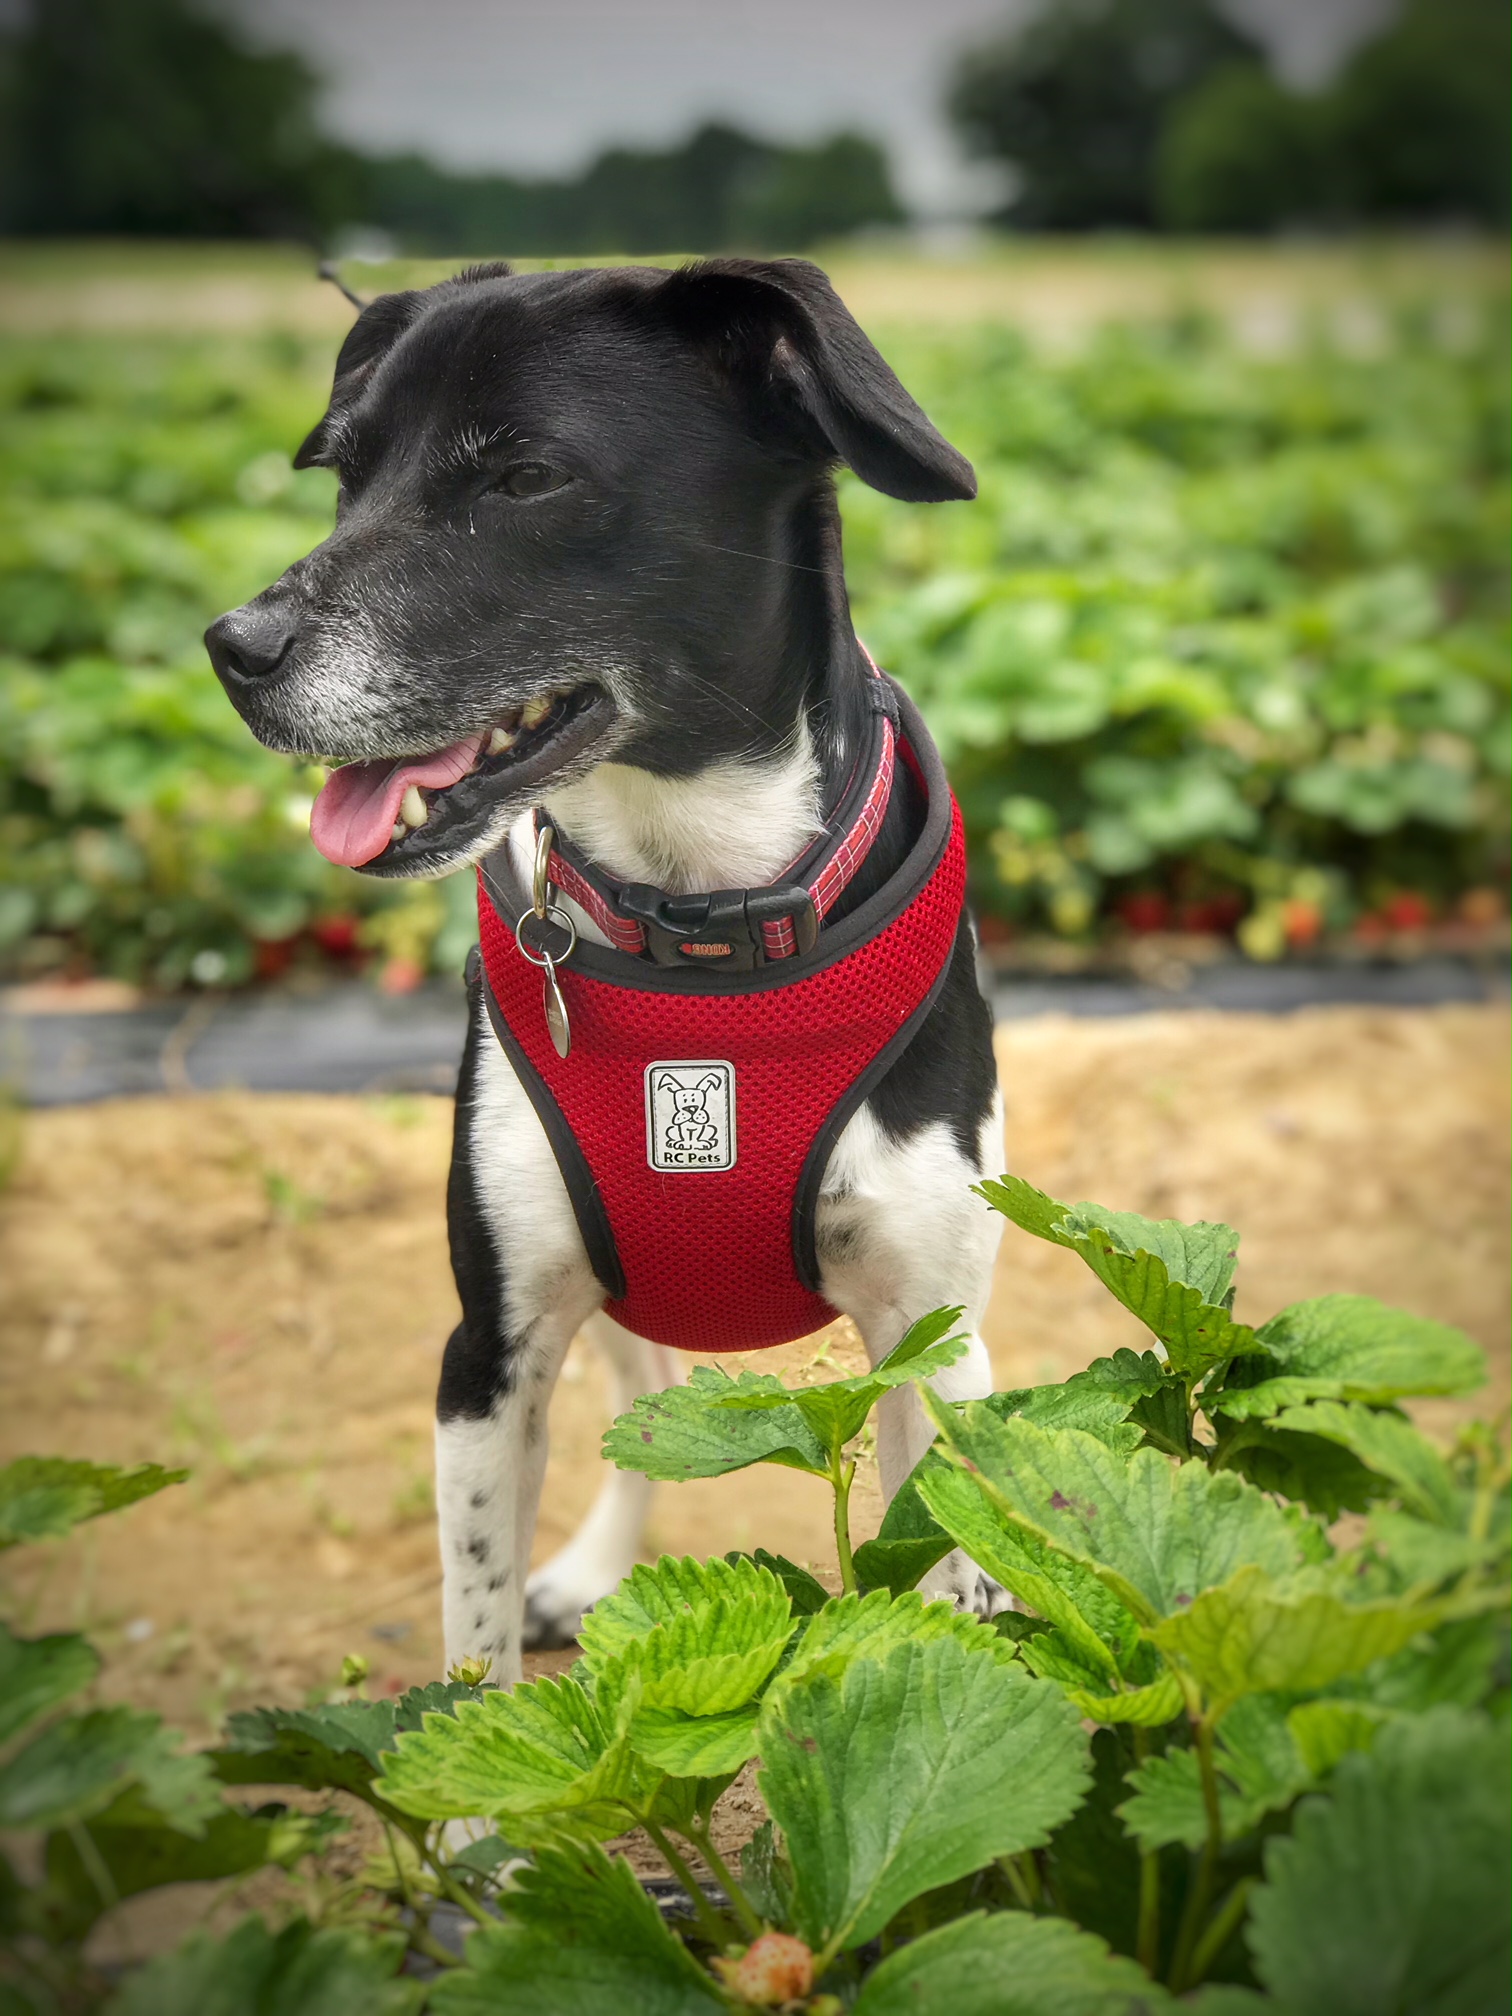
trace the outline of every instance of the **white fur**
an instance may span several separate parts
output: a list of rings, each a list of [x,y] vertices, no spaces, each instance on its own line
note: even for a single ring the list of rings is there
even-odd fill
[[[486,1652],[506,1685],[520,1673],[520,1620],[546,1449],[544,1409],[572,1336],[602,1303],[554,1156],[539,1121],[485,1020],[472,1145],[479,1192],[507,1282],[501,1324],[513,1337],[528,1333],[514,1385],[487,1421],[438,1427],[437,1450],[447,1660]],[[824,1292],[859,1327],[872,1363],[884,1356],[916,1318],[943,1304],[962,1302],[973,1340],[969,1354],[932,1383],[948,1399],[990,1392],[990,1369],[979,1332],[1002,1221],[969,1192],[969,1184],[1000,1167],[1001,1106],[985,1122],[975,1157],[964,1156],[943,1120],[900,1142],[890,1141],[864,1103],[839,1136],[821,1190],[815,1230]],[[613,763],[552,794],[549,808],[609,875],[678,890],[755,886],[781,872],[818,829],[818,782],[808,737],[800,731],[788,753],[764,763],[719,764],[690,779],[666,780]],[[650,1493],[643,1478],[611,1470],[579,1534],[528,1582],[529,1604],[539,1616],[569,1625],[633,1566]],[[616,1411],[679,1378],[675,1359],[598,1314],[589,1333],[608,1359]],[[932,1432],[912,1387],[889,1393],[879,1411],[879,1464],[884,1494],[890,1498],[929,1445]],[[980,1576],[957,1554],[926,1578],[926,1591],[981,1603]],[[528,879],[531,841],[528,819],[510,832],[517,868]]]

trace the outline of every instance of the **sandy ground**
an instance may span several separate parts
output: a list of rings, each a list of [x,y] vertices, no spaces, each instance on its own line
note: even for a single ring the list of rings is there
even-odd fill
[[[65,1452],[125,1463],[149,1457],[191,1465],[190,1483],[68,1542],[11,1556],[9,1605],[29,1626],[89,1628],[109,1653],[106,1689],[205,1733],[228,1707],[329,1688],[348,1650],[369,1656],[377,1687],[435,1678],[440,1666],[428,1416],[440,1349],[456,1317],[441,1221],[450,1111],[443,1101],[216,1095],[113,1103],[29,1115],[20,1164],[0,1206],[0,1454]],[[1101,1023],[1043,1020],[1000,1032],[1010,1165],[1056,1194],[1183,1218],[1225,1217],[1243,1232],[1239,1308],[1257,1319],[1294,1299],[1335,1289],[1360,1291],[1461,1324],[1493,1354],[1493,1380],[1473,1405],[1494,1410],[1506,1397],[1506,1015],[1496,1008],[1426,1011],[1314,1010],[1286,1019],[1177,1013]],[[1073,1257],[1008,1231],[987,1328],[1000,1385],[1059,1378],[1139,1333]],[[794,1473],[758,1472],[660,1491],[647,1540],[648,1554],[764,1544],[828,1568],[827,1493]],[[600,1482],[601,1380],[591,1352],[576,1346],[558,1393],[538,1559],[563,1542]],[[777,1369],[858,1362],[856,1340],[845,1326],[771,1356]],[[863,1533],[878,1515],[869,1473],[857,1509]]]

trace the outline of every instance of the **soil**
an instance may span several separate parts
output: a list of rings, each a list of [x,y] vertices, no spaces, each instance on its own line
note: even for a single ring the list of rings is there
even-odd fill
[[[326,1696],[348,1651],[372,1661],[371,1689],[398,1689],[441,1671],[428,1421],[439,1356],[456,1316],[442,1223],[451,1106],[443,1100],[213,1094],[56,1109],[26,1115],[18,1165],[0,1203],[0,1454],[65,1452],[124,1464],[147,1458],[189,1464],[191,1481],[126,1514],[10,1558],[7,1608],[22,1629],[87,1629],[108,1655],[103,1695],[154,1707],[201,1739],[235,1706]],[[1421,1417],[1446,1434],[1464,1413],[1495,1414],[1507,1399],[1507,1014],[1495,1006],[1420,1010],[1313,1009],[1285,1018],[1184,1012],[1093,1023],[1050,1017],[999,1029],[1009,1166],[1059,1197],[1096,1199],[1155,1216],[1227,1219],[1243,1232],[1239,1309],[1253,1318],[1330,1289],[1362,1292],[1461,1325],[1489,1351],[1491,1378],[1470,1401],[1425,1403]],[[1058,1379],[1141,1334],[1073,1256],[1008,1231],[986,1329],[1000,1387]],[[645,1543],[648,1556],[767,1545],[830,1574],[827,1491],[792,1472],[758,1471],[660,1490]],[[598,1487],[605,1398],[596,1361],[575,1345],[557,1395],[537,1559],[564,1543]],[[861,1364],[858,1340],[844,1322],[765,1361],[788,1377]],[[858,1539],[880,1516],[874,1474],[865,1464],[855,1506]],[[728,1839],[749,1834],[756,1797],[742,1787],[729,1797]],[[570,1653],[531,1658],[532,1671],[560,1669]]]

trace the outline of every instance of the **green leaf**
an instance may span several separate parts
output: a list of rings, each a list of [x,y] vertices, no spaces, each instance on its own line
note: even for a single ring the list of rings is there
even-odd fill
[[[406,1948],[403,1934],[351,1928],[317,1930],[300,1918],[275,1934],[255,1915],[245,1920],[222,1942],[196,1932],[175,1952],[153,1960],[130,1977],[106,2006],[106,2016],[418,2016],[426,1994],[426,1983],[395,1979]]]
[[[974,1914],[925,1934],[889,1956],[868,1976],[854,2007],[854,2016],[920,2016],[927,2011],[949,2011],[951,2016],[1163,2016],[1177,2006],[1132,1960],[1110,1954],[1103,1941],[1062,1920],[1032,1918],[1018,1911],[990,1915]]]
[[[1027,1231],[1078,1253],[1109,1290],[1165,1344],[1172,1367],[1185,1378],[1197,1375],[1226,1358],[1256,1349],[1254,1331],[1234,1321],[1223,1301],[1230,1291],[1237,1252],[1237,1234],[1223,1224],[1149,1220],[1089,1203],[1063,1206],[1017,1178],[1009,1176],[975,1186],[988,1202]]]
[[[1251,1895],[1248,1939],[1261,1982],[1294,2016],[1378,2016],[1393,2010],[1417,2016],[1482,2016],[1505,2005],[1509,1955],[1506,1898],[1510,1887],[1506,1724],[1451,1708],[1389,1722],[1368,1753],[1343,1757],[1327,1795],[1306,1798],[1294,1813],[1290,1835],[1267,1844],[1264,1884]]]
[[[744,1558],[773,1573],[786,1589],[794,1617],[810,1615],[822,1608],[829,1599],[830,1592],[811,1572],[783,1556],[758,1547],[748,1553],[736,1549],[727,1553],[723,1558],[732,1564]]]
[[[694,1715],[718,1715],[748,1704],[774,1670],[792,1633],[791,1605],[778,1577],[747,1559],[701,1561],[663,1556],[654,1567],[640,1565],[584,1617],[580,1633],[586,1670],[596,1674],[614,1657],[624,1657],[641,1679],[641,1701],[647,1709],[671,1709]]]
[[[603,1437],[604,1456],[619,1466],[665,1482],[721,1476],[765,1460],[827,1477],[827,1454],[797,1408],[783,1402],[770,1411],[736,1412],[720,1404],[733,1396],[782,1395],[787,1392],[775,1375],[744,1372],[733,1378],[717,1367],[695,1366],[686,1385],[639,1398],[630,1412],[617,1418]]]
[[[630,1739],[636,1754],[658,1770],[680,1779],[708,1779],[734,1775],[755,1753],[759,1704],[751,1702],[745,1706],[716,1713],[691,1715],[675,1709],[640,1707],[630,1727]]]
[[[942,1600],[926,1603],[918,1591],[907,1591],[895,1599],[878,1589],[863,1596],[849,1595],[833,1599],[805,1625],[794,1642],[792,1654],[773,1684],[772,1696],[823,1667],[835,1678],[855,1658],[881,1659],[903,1642],[931,1643],[947,1638],[1004,1664],[1015,1660],[1013,1646],[983,1622]]]
[[[962,1317],[961,1307],[933,1311],[914,1324],[884,1360],[868,1373],[796,1388],[779,1388],[776,1392],[736,1392],[715,1403],[727,1410],[769,1411],[795,1407],[822,1448],[838,1451],[859,1432],[882,1393],[912,1380],[930,1377],[957,1361],[969,1347],[969,1337],[943,1335]]]
[[[66,1717],[45,1727],[0,1767],[0,1828],[45,1829],[71,1824],[101,1810],[134,1779],[141,1783],[145,1795],[164,1820],[186,1833],[199,1833],[220,1806],[207,1758],[178,1752],[176,1736],[163,1729],[158,1716],[117,1706]]]
[[[150,1462],[129,1470],[63,1458],[22,1457],[0,1468],[0,1550],[20,1542],[64,1535],[78,1523],[130,1505],[186,1479],[187,1469],[169,1470]]]
[[[1087,1795],[1073,1815],[1056,1829],[1043,1853],[1045,1876],[1063,1916],[1106,1941],[1118,1952],[1134,1954],[1137,1943],[1141,1873],[1137,1844],[1118,1819],[1116,1809],[1127,1794],[1125,1741],[1106,1728],[1094,1731],[1091,1742],[1093,1781]]]
[[[1326,1699],[1298,1704],[1287,1716],[1287,1727],[1304,1766],[1315,1781],[1326,1777],[1345,1754],[1370,1749],[1387,1717],[1386,1711],[1366,1703]]]
[[[1214,1745],[1224,1839],[1229,1842],[1253,1830],[1268,1812],[1284,1807],[1316,1781],[1288,1725],[1285,1702],[1273,1696],[1255,1695],[1237,1705],[1224,1720]],[[1175,1843],[1196,1850],[1206,1839],[1207,1823],[1197,1753],[1190,1748],[1174,1748],[1145,1760],[1128,1778],[1133,1795],[1118,1809],[1121,1819],[1146,1852]]]
[[[1175,1666],[1191,1675],[1215,1709],[1251,1693],[1279,1690],[1317,1691],[1397,1650],[1438,1621],[1438,1609],[1398,1599],[1352,1603],[1341,1593],[1338,1575],[1312,1569],[1279,1581],[1253,1562],[1239,1569],[1226,1584],[1201,1592],[1188,1608],[1157,1623],[1150,1635]]]
[[[365,1796],[376,1772],[401,1731],[421,1728],[427,1715],[449,1713],[459,1701],[479,1701],[492,1691],[454,1682],[439,1682],[408,1690],[396,1699],[334,1703],[311,1709],[271,1707],[238,1712],[227,1718],[225,1747],[212,1757],[216,1774],[224,1783],[285,1783],[314,1790],[335,1789]]]
[[[1391,1570],[1401,1586],[1432,1586],[1478,1568],[1488,1566],[1507,1553],[1508,1537],[1505,1531],[1480,1539],[1468,1533],[1452,1531],[1408,1513],[1376,1510],[1369,1521],[1370,1536],[1382,1550]]]
[[[856,1658],[837,1676],[823,1663],[768,1699],[760,1731],[761,1789],[784,1835],[795,1878],[799,1927],[812,1946],[854,1947],[872,1937],[912,1898],[1002,1855],[1040,1844],[1077,1805],[1088,1777],[1087,1743],[1074,1709],[1054,1686],[949,1638],[899,1644],[881,1660]]]
[[[1259,1421],[1245,1422],[1222,1450],[1221,1464],[1265,1491],[1302,1504],[1330,1522],[1346,1511],[1364,1511],[1381,1492],[1383,1484],[1349,1450],[1319,1436]],[[1230,1427],[1220,1414],[1217,1421],[1225,1430]]]
[[[47,1904],[50,1929],[78,1940],[112,1902],[169,1884],[222,1879],[271,1864],[289,1868],[347,1824],[337,1815],[304,1815],[276,1807],[250,1813],[222,1807],[195,1838],[157,1822],[138,1796],[129,1791],[105,1811],[83,1825],[94,1851],[90,1863],[83,1861],[74,1829],[50,1834],[46,1846]],[[94,1877],[97,1866],[106,1870],[113,1898],[102,1897]]]
[[[1290,1306],[1255,1333],[1266,1357],[1231,1368],[1221,1389],[1205,1398],[1234,1419],[1264,1418],[1316,1398],[1384,1405],[1410,1395],[1454,1394],[1472,1389],[1484,1382],[1485,1366],[1482,1351],[1460,1331],[1392,1308],[1365,1296],[1333,1295]]]
[[[0,1744],[4,1744],[52,1708],[92,1682],[100,1668],[100,1657],[84,1638],[74,1635],[56,1635],[34,1640],[20,1639],[0,1620]]]
[[[931,1450],[909,1474],[888,1505],[876,1537],[855,1549],[854,1563],[858,1580],[867,1589],[885,1589],[897,1597],[916,1587],[921,1578],[947,1554],[955,1543],[924,1504],[919,1488],[922,1474],[941,1466],[943,1460]]]
[[[1462,1525],[1470,1496],[1461,1490],[1447,1461],[1412,1423],[1400,1415],[1357,1404],[1321,1401],[1305,1407],[1290,1407],[1277,1417],[1275,1427],[1325,1439],[1352,1453],[1363,1466],[1388,1482],[1403,1505],[1423,1519],[1451,1528]]]
[[[520,1870],[509,1893],[509,1921],[471,1934],[464,1968],[443,1975],[432,1987],[430,2008],[439,2016],[609,2016],[609,2012],[635,2012],[635,2016],[714,2016],[726,2006],[711,1982],[673,1934],[627,1864],[587,1845],[539,1850],[533,1866]]]
[[[1020,1655],[1033,1672],[1060,1685],[1085,1718],[1104,1724],[1126,1724],[1156,1728],[1184,1712],[1184,1697],[1176,1674],[1164,1669],[1148,1682],[1110,1689],[1106,1670],[1085,1661],[1062,1632],[1055,1628],[1024,1641]]]
[[[1225,1580],[1241,1563],[1254,1561],[1279,1574],[1298,1564],[1299,1543],[1281,1509],[1231,1473],[1212,1473],[1201,1460],[1175,1465],[1151,1448],[1126,1457],[1077,1430],[1044,1431],[1017,1419],[999,1422],[978,1402],[956,1411],[925,1398],[948,1451],[1002,1516],[1038,1534],[1059,1551],[1092,1567],[1130,1612],[1147,1624],[1185,1607],[1200,1591]]]
[[[1138,1645],[1139,1625],[1132,1613],[1098,1578],[1094,1570],[1070,1558],[1033,1531],[1009,1521],[980,1487],[980,1479],[943,1461],[921,1481],[921,1495],[949,1533],[977,1563],[1034,1612],[1059,1629],[1076,1655],[1092,1670],[1102,1669],[1109,1685],[1117,1684],[1123,1663]]]
[[[547,1678],[458,1703],[454,1714],[426,1714],[421,1730],[401,1733],[373,1789],[398,1810],[423,1819],[482,1816],[499,1819],[508,1838],[525,1846],[567,1834],[606,1838],[624,1830],[634,1817],[629,1804],[637,1788],[628,1730],[638,1701],[638,1683],[605,1685],[624,1676],[604,1671],[592,1697],[572,1677]]]
[[[781,1849],[775,1825],[769,1818],[760,1824],[740,1854],[739,1879],[757,1915],[773,1926],[784,1926],[792,1921],[793,1879],[791,1869]]]

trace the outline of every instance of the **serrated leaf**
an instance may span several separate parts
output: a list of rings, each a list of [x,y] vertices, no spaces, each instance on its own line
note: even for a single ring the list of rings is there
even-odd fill
[[[825,1449],[839,1450],[857,1434],[883,1393],[909,1381],[931,1377],[957,1361],[970,1346],[967,1335],[944,1335],[962,1317],[961,1308],[935,1310],[915,1323],[887,1356],[868,1373],[796,1388],[778,1388],[778,1392],[738,1392],[715,1403],[725,1410],[769,1411],[794,1406],[816,1439]]]
[[[1381,1549],[1400,1586],[1432,1586],[1476,1569],[1488,1567],[1507,1552],[1507,1533],[1482,1538],[1451,1530],[1406,1512],[1378,1510],[1370,1515],[1369,1534]]]
[[[1137,1945],[1141,1876],[1138,1848],[1114,1811],[1126,1795],[1126,1741],[1105,1728],[1094,1731],[1091,1741],[1093,1780],[1087,1795],[1071,1817],[1056,1829],[1042,1854],[1045,1877],[1063,1917],[1108,1942],[1118,1952],[1133,1954]]]
[[[1120,1724],[1155,1728],[1182,1714],[1184,1699],[1177,1676],[1166,1670],[1145,1683],[1109,1689],[1107,1672],[1087,1665],[1060,1631],[1053,1629],[1025,1641],[1020,1655],[1031,1671],[1060,1685],[1085,1718],[1107,1725]]]
[[[1291,1306],[1263,1325],[1256,1335],[1265,1357],[1230,1369],[1220,1393],[1206,1396],[1232,1419],[1264,1418],[1315,1399],[1358,1401],[1380,1406],[1408,1396],[1460,1393],[1482,1384],[1486,1375],[1483,1353],[1463,1332],[1389,1307],[1367,1296],[1333,1295]]]
[[[638,1683],[608,1687],[606,1668],[592,1697],[571,1677],[547,1678],[459,1702],[454,1714],[427,1714],[420,1730],[401,1733],[374,1786],[376,1794],[399,1810],[421,1819],[495,1817],[508,1837],[525,1846],[567,1834],[604,1839],[623,1830],[634,1817],[628,1804],[638,1789],[628,1732],[638,1700]]]
[[[9,1741],[42,1715],[90,1683],[100,1670],[100,1657],[84,1638],[76,1635],[56,1635],[30,1641],[15,1636],[4,1622],[0,1622],[0,1745]]]
[[[1276,1690],[1317,1691],[1397,1650],[1439,1620],[1437,1609],[1400,1599],[1351,1603],[1341,1592],[1337,1578],[1312,1570],[1279,1580],[1250,1563],[1223,1585],[1204,1591],[1183,1613],[1163,1619],[1149,1634],[1175,1666],[1192,1676],[1216,1710],[1248,1694]]]
[[[64,1535],[78,1523],[130,1505],[186,1479],[187,1469],[170,1470],[151,1462],[128,1469],[63,1458],[22,1457],[0,1467],[0,1550],[21,1542]]]
[[[607,2012],[634,2011],[636,2016],[712,2016],[726,2007],[706,1975],[671,1932],[628,1865],[592,1846],[542,1848],[531,1867],[521,1869],[509,1894],[509,1922],[475,1931],[468,1943],[466,1967],[444,1975],[431,1987],[431,2007],[437,2016],[607,2016]]]
[[[717,1367],[695,1366],[686,1385],[639,1398],[630,1412],[615,1419],[603,1439],[603,1455],[618,1466],[666,1482],[721,1476],[766,1461],[827,1477],[827,1454],[796,1408],[786,1404],[761,1412],[735,1412],[719,1404],[734,1395],[779,1394],[787,1392],[775,1375],[744,1372],[733,1378]]]
[[[953,1548],[954,1540],[938,1523],[919,1494],[921,1476],[941,1465],[942,1460],[931,1450],[910,1473],[887,1506],[877,1535],[855,1549],[854,1564],[858,1579],[866,1589],[886,1589],[896,1597],[914,1588],[921,1578]]]
[[[1002,1663],[1013,1662],[1014,1648],[988,1625],[943,1600],[926,1603],[918,1591],[907,1591],[895,1599],[878,1589],[867,1594],[836,1597],[806,1623],[795,1640],[791,1656],[773,1684],[773,1695],[824,1666],[834,1677],[855,1658],[881,1659],[903,1642],[927,1643],[950,1638],[968,1651],[982,1653]]]
[[[812,1946],[852,1947],[875,1935],[912,1897],[978,1868],[990,1858],[1040,1844],[1076,1806],[1088,1778],[1087,1738],[1060,1690],[949,1638],[899,1644],[882,1659],[856,1658],[836,1676],[823,1663],[769,1698],[760,1724],[761,1788],[782,1831],[795,1877],[797,1924]]]
[[[1300,1802],[1289,1835],[1266,1844],[1265,1882],[1251,1895],[1248,1939],[1261,1983],[1296,2016],[1379,2016],[1386,2011],[1411,2012],[1411,2016],[1483,2016],[1505,2004],[1508,1962],[1507,1734],[1505,1724],[1451,1708],[1389,1722],[1368,1753],[1345,1756],[1327,1792]]]
[[[769,1924],[780,1926],[791,1922],[793,1885],[791,1868],[782,1852],[774,1823],[768,1819],[760,1824],[740,1854],[739,1879],[757,1915]]]
[[[787,1592],[794,1617],[813,1614],[829,1600],[830,1592],[811,1572],[786,1557],[763,1548],[748,1551],[732,1550],[723,1557],[730,1564],[745,1558],[774,1574]]]
[[[1284,1573],[1300,1559],[1300,1543],[1280,1508],[1231,1473],[1213,1473],[1199,1460],[1176,1465],[1150,1448],[1126,1457],[1077,1430],[1043,1431],[1021,1420],[998,1421],[976,1402],[956,1411],[925,1398],[948,1452],[1004,1517],[1038,1534],[1057,1550],[1092,1567],[1125,1606],[1146,1625],[1186,1607],[1200,1591],[1224,1581],[1242,1563],[1255,1561],[1274,1573]]]
[[[1347,1511],[1364,1511],[1382,1491],[1383,1484],[1349,1450],[1313,1434],[1299,1432],[1268,1422],[1246,1422],[1222,1457],[1223,1464],[1265,1492],[1285,1497],[1332,1521]]]
[[[942,1525],[979,1565],[1033,1611],[1060,1630],[1090,1668],[1103,1668],[1110,1686],[1118,1682],[1122,1664],[1138,1643],[1139,1626],[1135,1617],[1089,1567],[1068,1557],[1038,1534],[1007,1519],[980,1488],[980,1479],[943,1462],[921,1481],[921,1494]]]
[[[1257,1694],[1240,1703],[1225,1718],[1215,1742],[1215,1763],[1219,1780],[1219,1803],[1224,1839],[1229,1842],[1253,1830],[1267,1813],[1286,1806],[1316,1781],[1287,1725],[1285,1701]],[[1175,1843],[1196,1850],[1206,1839],[1207,1819],[1197,1754],[1193,1749],[1172,1748],[1163,1755],[1147,1758],[1127,1779],[1133,1795],[1117,1809],[1121,1819],[1146,1852]]]
[[[1035,1919],[1017,1911],[989,1915],[973,1914],[923,1935],[888,1957],[868,1976],[854,2007],[854,2016],[921,2016],[921,2012],[949,2010],[951,2016],[1163,2016],[1177,2005],[1131,1960],[1111,1954],[1102,1940],[1059,1919]]]
[[[198,1833],[220,1806],[207,1758],[178,1752],[176,1736],[164,1729],[158,1716],[117,1706],[66,1717],[43,1728],[0,1767],[0,1828],[45,1829],[69,1825],[103,1809],[134,1779],[142,1784],[144,1792],[164,1820],[186,1833]]]
[[[1362,1405],[1321,1400],[1309,1406],[1288,1408],[1276,1417],[1276,1427],[1318,1437],[1349,1451],[1363,1466],[1390,1484],[1403,1505],[1422,1518],[1451,1529],[1463,1524],[1470,1496],[1461,1490],[1447,1461],[1412,1423],[1399,1415]]]
[[[1189,1378],[1230,1357],[1256,1349],[1254,1331],[1236,1322],[1223,1303],[1230,1290],[1237,1251],[1237,1234],[1224,1224],[1154,1221],[1094,1204],[1061,1205],[1016,1177],[976,1185],[980,1195],[1023,1228],[1078,1253],[1109,1290],[1165,1344],[1174,1370]]]
[[[341,1928],[317,1930],[301,1918],[273,1934],[256,1915],[245,1920],[222,1942],[196,1932],[175,1952],[152,1960],[131,1975],[106,2006],[106,2016],[231,2016],[391,2016],[417,2016],[426,1996],[426,1983],[395,1979],[406,1948],[403,1934]]]
[[[641,1707],[631,1723],[630,1738],[634,1751],[650,1765],[678,1779],[708,1779],[732,1776],[755,1754],[759,1704],[753,1701],[742,1707],[717,1713],[693,1715],[674,1709]]]
[[[325,1704],[313,1709],[266,1707],[234,1713],[227,1719],[224,1748],[213,1755],[216,1774],[225,1783],[289,1783],[312,1789],[338,1789],[363,1795],[400,1731],[421,1728],[427,1715],[450,1712],[460,1700],[481,1700],[488,1691],[456,1682],[436,1682],[408,1690],[398,1698]]]
[[[579,1635],[587,1671],[597,1673],[613,1657],[626,1659],[641,1679],[641,1701],[646,1708],[715,1715],[739,1708],[754,1697],[778,1663],[794,1627],[788,1595],[775,1575],[748,1559],[701,1561],[663,1556],[654,1567],[640,1565],[585,1616]]]

